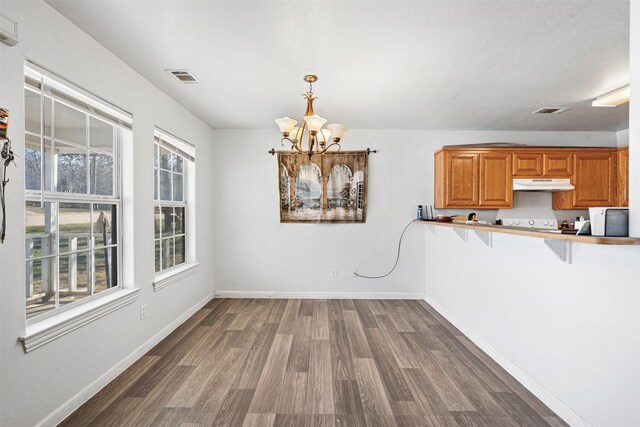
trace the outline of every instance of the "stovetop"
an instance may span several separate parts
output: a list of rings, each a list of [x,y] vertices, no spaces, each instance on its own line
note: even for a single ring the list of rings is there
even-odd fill
[[[502,219],[502,225],[507,226],[527,228],[545,229],[552,230],[558,230],[558,223],[555,218],[551,219],[543,219],[519,218],[517,219]]]

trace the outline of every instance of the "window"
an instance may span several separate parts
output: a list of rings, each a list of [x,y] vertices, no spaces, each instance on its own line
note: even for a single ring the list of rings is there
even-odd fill
[[[192,206],[189,197],[193,176],[191,172],[193,167],[195,151],[193,146],[160,130],[156,130],[154,136],[154,182],[155,208],[154,212],[155,234],[155,271],[158,273],[186,263],[193,259],[193,246],[188,242],[193,233],[187,232],[192,212]]]
[[[120,146],[124,132],[130,132],[131,116],[35,65],[28,63],[25,67],[25,166],[26,310],[28,322],[40,319],[78,302],[106,294],[112,289],[120,287],[122,254],[119,235],[121,212],[120,177]]]

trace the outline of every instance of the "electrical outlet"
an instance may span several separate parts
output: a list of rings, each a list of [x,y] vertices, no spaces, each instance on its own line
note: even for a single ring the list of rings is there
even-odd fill
[[[337,270],[336,268],[332,268],[330,271],[330,278],[334,278],[333,279],[337,278]]]
[[[144,304],[140,306],[140,319],[145,319],[146,317],[146,304]]]

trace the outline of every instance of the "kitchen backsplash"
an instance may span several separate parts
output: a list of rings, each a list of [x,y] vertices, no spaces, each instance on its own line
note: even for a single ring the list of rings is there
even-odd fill
[[[476,213],[479,221],[493,222],[499,218],[556,218],[559,224],[566,219],[569,223],[574,222],[576,217],[583,216],[588,219],[588,210],[552,210],[552,192],[523,192],[514,192],[514,208],[510,209],[491,210],[457,209],[439,209],[433,211],[437,214],[453,215],[454,214],[467,216],[472,212]]]

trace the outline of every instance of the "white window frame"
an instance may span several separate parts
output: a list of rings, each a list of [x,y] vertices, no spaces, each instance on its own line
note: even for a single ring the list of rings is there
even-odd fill
[[[81,203],[90,205],[90,214],[93,221],[93,204],[107,204],[116,206],[116,243],[97,247],[90,244],[88,248],[70,252],[91,254],[104,249],[116,248],[117,276],[111,280],[118,280],[115,286],[68,304],[60,305],[58,259],[68,253],[61,253],[58,248],[43,256],[27,258],[25,252],[25,263],[35,259],[50,259],[56,265],[51,270],[53,287],[55,285],[57,295],[55,308],[33,316],[27,319],[25,306],[25,331],[19,338],[28,352],[96,319],[135,301],[139,290],[123,285],[123,249],[125,245],[123,241],[122,171],[121,158],[123,139],[123,132],[131,130],[132,124],[132,115],[49,71],[26,60],[24,89],[37,93],[40,97],[40,133],[24,130],[26,135],[40,140],[40,167],[41,175],[40,190],[25,190],[25,202],[54,203]],[[44,147],[45,140],[50,143],[52,153],[57,142],[84,149],[84,146],[55,137],[55,103],[61,103],[85,115],[87,138],[87,193],[66,193],[53,191],[55,183],[51,181],[49,189],[45,186]],[[113,194],[109,196],[89,194],[91,170],[90,153],[101,153],[99,148],[90,146],[90,126],[91,117],[107,123],[115,128],[113,135],[113,153],[103,152],[113,157]],[[45,137],[45,98],[51,98],[51,134]],[[59,227],[56,220],[52,219],[55,237],[55,245],[58,245]],[[93,256],[89,256],[88,265],[92,268]],[[56,175],[52,170],[50,179]],[[26,286],[26,277],[22,286]],[[91,226],[91,237],[94,232]],[[127,135],[129,141],[131,136]]]
[[[195,248],[195,146],[157,127],[154,130],[154,156],[157,156],[157,165],[154,163],[154,209],[153,213],[154,223],[154,272],[155,270],[155,252],[156,244],[160,242],[161,252],[163,239],[162,234],[158,237],[155,230],[156,226],[156,209],[164,207],[177,207],[185,209],[184,221],[185,221],[184,243],[185,255],[182,263],[155,272],[154,287],[155,292],[179,281],[183,278],[195,272],[197,266]],[[161,169],[160,146],[165,149],[183,158],[183,170],[182,174],[183,184],[183,201],[168,201],[160,199],[160,175]],[[173,171],[171,171],[171,193],[173,199]],[[181,236],[174,233],[174,237]],[[174,247],[174,259],[175,257],[175,245]]]

